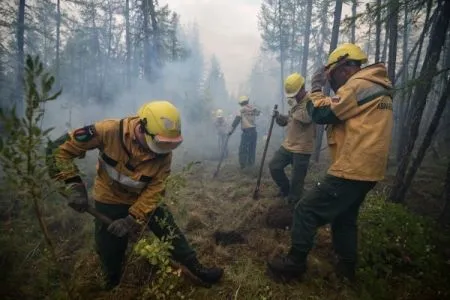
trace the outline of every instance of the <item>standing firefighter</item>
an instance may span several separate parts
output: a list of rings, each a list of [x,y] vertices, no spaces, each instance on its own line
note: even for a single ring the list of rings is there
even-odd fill
[[[253,166],[255,162],[255,157],[257,138],[257,134],[255,122],[255,118],[260,115],[260,111],[255,107],[249,104],[249,98],[246,96],[241,96],[239,99],[239,103],[241,107],[240,112],[236,116],[232,124],[232,128],[228,135],[231,135],[239,124],[240,122],[241,126],[242,132],[239,150],[239,161],[241,169],[249,166]]]
[[[294,73],[286,78],[284,86],[285,94],[291,107],[288,115],[276,114],[276,123],[281,126],[286,126],[286,137],[283,143],[272,159],[269,164],[271,175],[273,179],[280,189],[279,196],[283,197],[287,197],[288,203],[295,204],[301,197],[303,190],[304,180],[306,176],[310,158],[313,148],[314,143],[315,127],[306,109],[307,104],[310,100],[305,89],[305,80],[299,73]],[[285,173],[284,169],[288,164],[292,164],[291,178],[290,182]]]
[[[221,277],[224,271],[219,268],[206,268],[200,264],[194,251],[176,224],[170,211],[164,205],[158,205],[160,197],[164,195],[165,181],[171,171],[172,151],[182,143],[179,111],[168,101],[154,101],[141,106],[137,116],[116,120],[103,120],[64,135],[50,145],[48,150],[50,166],[54,177],[71,185],[72,192],[69,198],[69,206],[79,212],[85,211],[88,204],[88,195],[73,159],[82,158],[88,150],[99,149],[99,154],[93,194],[96,210],[113,220],[109,226],[95,220],[95,241],[107,282],[107,288],[112,288],[119,283],[122,271],[122,264],[127,246],[128,234],[146,224],[159,239],[168,236],[173,232],[176,236],[171,240],[173,248],[171,252],[173,258],[188,268],[195,276],[208,283],[216,283]],[[156,220],[166,219],[165,226]]]
[[[218,140],[219,154],[221,154],[223,150],[224,152],[224,157],[228,157],[228,149],[224,147],[226,147],[225,143],[227,136],[228,130],[228,124],[225,119],[223,114],[223,110],[219,109],[216,112],[214,124],[218,135]]]
[[[336,269],[338,276],[354,281],[357,258],[357,220],[360,206],[368,193],[378,182],[384,178],[391,139],[393,123],[393,117],[391,91],[392,85],[388,78],[384,64],[380,63],[361,68],[361,65],[367,62],[367,56],[357,45],[347,43],[339,46],[330,54],[327,65],[319,69],[312,78],[312,92],[310,96],[312,102],[308,103],[308,109],[314,122],[328,125],[327,135],[332,161],[327,173],[300,201],[295,209],[291,235],[292,244],[288,256],[278,256],[268,263],[268,267],[275,279],[291,279],[300,277],[306,270],[306,260],[318,227],[331,222],[333,247],[338,259]],[[321,92],[327,79],[336,95],[330,98]]]

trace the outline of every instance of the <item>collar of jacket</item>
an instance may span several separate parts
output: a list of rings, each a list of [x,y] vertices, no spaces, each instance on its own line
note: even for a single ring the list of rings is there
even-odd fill
[[[390,90],[393,86],[391,82],[388,77],[387,70],[384,63],[376,63],[367,66],[363,68],[351,76],[348,80],[346,84],[350,81],[357,79],[361,79],[368,80],[372,82],[382,86]]]

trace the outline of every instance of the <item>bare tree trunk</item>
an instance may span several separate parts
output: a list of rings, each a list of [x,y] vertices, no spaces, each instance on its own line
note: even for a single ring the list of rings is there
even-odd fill
[[[156,16],[156,12],[155,5],[153,0],[149,0],[149,9],[152,27],[153,43],[154,57],[154,61],[156,66],[160,66],[162,61],[162,57],[161,57],[163,53],[162,49],[162,45],[161,38],[157,21]]]
[[[352,17],[351,34],[351,43],[355,43],[356,35],[356,22],[357,4],[357,0],[352,0]]]
[[[303,42],[303,53],[301,70],[302,76],[306,77],[307,75],[307,69],[309,50],[309,43],[311,32],[311,28],[312,6],[313,2],[312,0],[308,0],[307,5],[306,11],[305,30]]]
[[[399,5],[398,0],[390,0],[389,3],[389,53],[388,72],[388,76],[392,82],[395,80],[395,73],[396,65],[397,51],[398,19],[398,15]]]
[[[402,78],[403,85],[406,86],[408,79],[408,64],[407,60],[408,42],[409,35],[408,32],[408,9],[405,4],[404,17],[404,22],[403,43],[402,52],[403,56],[402,63],[404,70]],[[402,124],[404,119],[405,115],[406,102],[408,101],[407,96],[407,90],[405,87],[402,91],[402,100],[398,104],[398,109],[397,114],[398,118],[395,123],[396,131],[395,129],[396,134],[394,140],[395,141],[400,141],[400,137],[404,128]],[[396,161],[399,162],[401,155],[401,148],[399,143],[397,143],[397,150]]]
[[[126,0],[125,7],[125,13],[126,29],[125,27],[126,33],[125,32],[126,38],[126,84],[128,89],[130,88],[131,84],[131,70],[130,72],[131,64],[131,45],[130,26],[130,22],[129,17],[130,19],[129,10],[129,4],[130,6],[129,0]]]
[[[16,108],[18,115],[22,115],[24,110],[23,87],[24,62],[24,39],[25,23],[24,25],[25,19],[25,0],[19,0],[18,18],[17,25],[17,66],[16,75],[16,92],[15,94],[16,98],[14,101],[16,105]]]
[[[406,101],[404,109],[405,121],[402,125],[403,126],[402,133],[399,137],[398,144],[398,152],[397,156],[399,160],[405,151],[406,141],[408,137],[406,133],[410,127],[411,119],[410,117],[411,97],[413,89],[412,87],[404,87],[407,91],[407,96],[405,97]],[[429,26],[433,23],[429,17],[431,12],[432,4],[432,0],[428,0],[427,6],[427,10],[424,29],[422,31],[421,35],[419,39],[419,46],[417,54],[415,63],[411,77],[412,79],[416,79],[416,75],[419,61],[421,56],[424,39]],[[435,10],[432,15],[437,17],[438,13],[438,10]]]
[[[58,90],[60,86],[60,37],[61,17],[60,4],[60,0],[57,0],[57,5],[56,26],[56,57],[55,61],[56,69],[55,75],[56,73],[56,86]]]
[[[445,1],[443,5],[441,3],[437,8],[439,12],[437,21],[431,32],[430,39],[425,59],[420,74],[420,80],[415,88],[415,92],[411,104],[412,111],[410,118],[412,120],[409,132],[408,141],[406,145],[404,154],[398,169],[392,190],[389,196],[390,201],[400,203],[404,202],[404,196],[408,187],[405,181],[405,176],[418,134],[424,108],[425,107],[428,94],[431,88],[432,78],[436,72],[438,63],[447,34],[447,30],[449,26],[450,16],[450,1]]]
[[[142,1],[143,23],[144,41],[143,50],[144,51],[143,56],[143,62],[144,76],[147,80],[151,80],[151,58],[150,39],[149,14],[149,1],[153,1],[151,0],[144,0]]]
[[[377,14],[376,15],[376,29],[375,54],[375,62],[379,62],[380,60],[381,40],[381,0],[377,0],[376,5]]]
[[[440,219],[441,223],[445,224],[450,223],[450,159],[447,166],[445,184],[443,196],[444,200],[444,206],[439,219]]]
[[[368,39],[367,43],[366,52],[368,59],[370,59],[371,53],[371,47],[372,29],[372,24],[370,21],[369,25],[368,34]],[[367,2],[366,7],[366,12],[369,13],[370,13],[370,6]]]
[[[336,4],[335,8],[333,26],[332,35],[330,45],[330,49],[329,53],[331,53],[337,46],[339,35],[340,22],[341,18],[342,10],[342,0],[336,0]],[[320,152],[322,144],[322,140],[324,129],[324,125],[317,125],[317,131],[315,147],[314,160],[318,163],[320,156]],[[329,95],[330,89],[328,84],[325,91],[325,94]]]
[[[405,178],[405,182],[402,188],[399,192],[398,196],[402,203],[409,188],[416,173],[422,162],[426,152],[432,141],[435,132],[439,124],[442,115],[445,109],[446,103],[450,97],[450,81],[447,81],[445,92],[441,95],[433,117],[425,136],[421,146],[419,147],[418,152],[416,156],[412,161],[412,163]]]
[[[285,50],[284,39],[282,32],[283,24],[282,25],[281,10],[282,12],[281,5],[281,1],[283,0],[278,0],[278,25],[280,45],[280,87],[281,93],[280,97],[281,105],[281,113],[283,114],[285,113],[284,96],[284,90],[283,86],[284,78],[284,62],[285,58],[284,54]]]
[[[381,61],[386,62],[387,52],[388,47],[389,31],[389,18],[387,22],[385,22],[385,36],[384,41],[382,54]]]

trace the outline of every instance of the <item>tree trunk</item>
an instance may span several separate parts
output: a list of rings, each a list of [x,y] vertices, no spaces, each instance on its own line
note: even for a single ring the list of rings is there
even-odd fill
[[[371,53],[371,43],[372,27],[372,23],[370,22],[368,26],[369,26],[368,33],[368,39],[367,43],[366,52],[368,59],[370,59]],[[368,4],[366,4],[366,12],[369,13],[370,13],[370,5]]]
[[[408,139],[402,159],[397,171],[396,176],[392,190],[389,196],[390,201],[399,203],[403,202],[407,187],[405,180],[405,176],[418,134],[423,112],[426,102],[428,94],[431,88],[433,76],[436,72],[438,63],[447,34],[450,17],[450,1],[445,1],[443,5],[441,4],[435,9],[439,9],[438,18],[430,34],[430,40],[424,62],[422,66],[420,75],[419,82],[415,88],[415,92],[411,104],[411,116],[408,118],[412,120],[410,127]]]
[[[382,54],[381,61],[386,62],[387,52],[388,47],[389,31],[389,17],[385,23],[385,36],[384,41]]]
[[[381,40],[381,0],[377,0],[376,5],[377,14],[376,15],[376,29],[375,54],[375,62],[379,62],[380,60]]]
[[[389,53],[388,72],[388,76],[393,83],[395,79],[396,58],[397,56],[397,45],[398,23],[398,15],[399,5],[398,0],[390,0],[389,3]]]
[[[397,156],[399,160],[405,151],[406,142],[408,135],[406,134],[411,125],[411,119],[408,117],[410,116],[411,98],[413,87],[405,87],[407,91],[407,96],[405,97],[406,101],[404,109],[405,121],[402,125],[403,126],[402,133],[399,137],[398,144],[398,152]],[[429,17],[431,12],[432,4],[432,0],[428,0],[427,6],[427,10],[424,29],[422,31],[421,35],[419,39],[419,46],[414,67],[412,72],[411,79],[416,79],[416,75],[419,61],[421,56],[424,39],[429,26],[434,22],[430,21],[435,18],[432,17],[431,20]],[[435,10],[432,15],[437,17],[439,11]]]
[[[447,166],[446,178],[445,181],[445,186],[443,195],[444,201],[444,206],[440,216],[440,222],[446,224],[450,223],[450,159]]]
[[[144,0],[142,1],[143,23],[144,39],[143,52],[144,50],[143,57],[144,62],[143,60],[144,77],[149,81],[151,80],[151,55],[150,42],[150,38],[149,15],[149,1],[153,1],[151,0]]]
[[[61,17],[60,4],[60,0],[57,0],[57,5],[56,26],[56,53],[55,66],[56,70],[55,72],[56,86],[58,90],[60,86],[60,37]]]
[[[332,34],[330,45],[330,49],[329,53],[331,53],[337,46],[339,35],[340,22],[341,18],[342,10],[342,0],[336,0],[336,4],[335,8],[333,25]],[[322,146],[322,140],[324,129],[324,125],[317,125],[316,145],[315,149],[314,158],[315,162],[319,162],[321,146]],[[325,94],[329,95],[330,91],[330,88],[328,84],[325,91]]]
[[[25,19],[25,0],[19,0],[18,18],[17,25],[17,55],[16,86],[16,90],[14,102],[15,102],[18,115],[22,115],[24,111],[23,86],[24,62],[24,39],[25,23],[24,25]]]
[[[403,43],[402,52],[403,56],[402,63],[404,70],[402,78],[403,86],[406,87],[408,79],[408,61],[407,63],[408,40],[409,36],[408,31],[408,9],[405,5],[404,16],[404,20]],[[405,115],[405,111],[407,100],[408,102],[407,95],[407,90],[405,87],[402,91],[402,100],[397,104],[398,108],[397,113],[397,119],[395,123],[396,131],[394,141],[399,141],[402,134],[403,126],[402,126]],[[401,148],[398,142],[397,144],[397,150],[396,161],[399,163],[400,159]],[[394,113],[395,116],[395,110]]]
[[[153,54],[155,66],[160,66],[162,61],[162,59],[161,55],[163,55],[161,38],[157,21],[156,16],[156,12],[155,5],[153,0],[149,0],[149,9],[152,27],[152,35],[154,55]]]
[[[131,84],[131,73],[130,69],[131,67],[131,45],[130,26],[130,22],[129,17],[130,19],[129,10],[129,0],[126,0],[125,7],[125,14],[126,28],[125,26],[126,33],[125,31],[126,39],[126,85],[128,89],[130,88]]]
[[[281,1],[283,0],[278,0],[278,24],[280,47],[280,87],[281,93],[280,97],[281,105],[281,113],[283,114],[285,113],[284,96],[284,62],[285,58],[284,54],[285,50],[284,39],[282,31],[283,26],[282,22],[281,13],[282,9],[281,8]]]
[[[357,4],[357,0],[352,0],[352,17],[351,34],[351,43],[355,43],[356,36],[355,31],[356,33],[356,22]]]
[[[306,17],[305,24],[305,30],[303,44],[303,53],[301,71],[302,75],[306,78],[307,74],[307,67],[309,51],[309,43],[311,31],[311,26],[312,8],[313,0],[308,0],[307,5]]]
[[[401,201],[399,202],[403,202],[406,194],[418,169],[419,168],[427,150],[431,143],[435,132],[439,124],[442,115],[445,109],[446,103],[450,97],[450,80],[448,80],[446,86],[444,93],[442,94],[435,111],[434,115],[425,135],[424,139],[421,146],[419,147],[418,152],[416,156],[412,161],[411,167],[409,169],[405,179],[405,183],[399,191],[398,196]]]

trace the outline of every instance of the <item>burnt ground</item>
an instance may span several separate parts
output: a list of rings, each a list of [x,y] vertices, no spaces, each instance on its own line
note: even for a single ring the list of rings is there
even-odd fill
[[[344,287],[335,277],[330,232],[327,226],[319,230],[314,248],[308,260],[309,269],[302,283],[283,285],[272,282],[265,274],[265,265],[267,260],[278,254],[287,252],[290,244],[289,231],[293,210],[280,199],[275,198],[277,190],[270,177],[266,166],[260,189],[260,199],[256,201],[252,199],[258,171],[257,167],[241,171],[238,166],[236,156],[231,156],[225,161],[218,177],[212,178],[217,162],[216,160],[205,161],[195,166],[185,175],[186,183],[173,197],[177,199],[176,203],[168,203],[178,223],[196,250],[201,261],[207,265],[217,265],[225,268],[225,274],[221,283],[209,289],[202,288],[188,280],[182,289],[187,298],[196,299],[360,299],[353,290]],[[91,248],[80,251],[74,274],[77,279],[77,288],[82,298],[99,299],[135,299],[140,297],[149,281],[152,268],[142,260],[134,261],[129,268],[120,289],[114,293],[100,292],[100,272],[98,260],[93,250],[91,240]],[[413,210],[426,214],[437,214],[439,205],[437,182],[443,181],[432,167],[430,171],[426,167],[418,175],[419,184],[414,185],[408,199]],[[311,164],[305,188],[310,188],[325,171],[327,162],[319,164]],[[388,178],[377,186],[373,193],[388,192],[392,171]],[[424,209],[423,199],[432,204]]]

